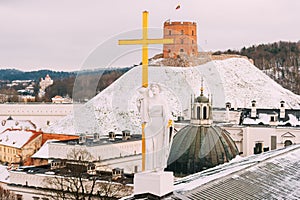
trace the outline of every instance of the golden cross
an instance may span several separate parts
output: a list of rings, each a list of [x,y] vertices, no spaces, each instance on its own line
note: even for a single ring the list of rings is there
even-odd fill
[[[142,35],[142,39],[123,40],[119,40],[119,45],[142,45],[142,87],[147,88],[148,86],[148,45],[151,44],[169,44],[174,43],[173,39],[149,39],[148,36],[148,12],[144,10],[142,20],[143,22],[142,27],[143,33]],[[145,123],[143,123],[142,126],[142,171],[146,170],[145,169],[146,151],[145,132],[144,131],[145,127]]]

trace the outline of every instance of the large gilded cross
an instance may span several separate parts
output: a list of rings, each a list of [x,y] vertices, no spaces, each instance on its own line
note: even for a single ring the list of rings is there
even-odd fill
[[[173,39],[149,39],[148,36],[148,13],[149,12],[145,11],[143,13],[143,17],[142,22],[143,20],[142,28],[143,30],[142,39],[123,40],[119,40],[119,45],[142,45],[142,87],[147,88],[148,86],[148,45],[151,44],[170,44],[174,43]],[[142,126],[142,171],[146,170],[145,169],[146,155],[146,150],[145,133],[144,131],[145,127],[145,123],[143,123]]]

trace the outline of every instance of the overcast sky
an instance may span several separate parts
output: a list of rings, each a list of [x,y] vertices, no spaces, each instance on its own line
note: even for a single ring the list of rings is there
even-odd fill
[[[281,40],[290,41],[300,41],[300,0],[294,0],[192,0],[111,0],[107,1],[91,0],[84,1],[70,0],[51,0],[47,1],[29,0],[24,1],[10,0],[0,0],[0,68],[15,68],[27,71],[39,69],[46,69],[70,71],[80,69],[93,50],[108,41],[117,43],[116,39],[124,39],[122,33],[141,28],[141,13],[145,10],[149,10],[149,26],[153,27],[162,28],[163,23],[166,19],[185,21],[197,21],[198,31],[198,42],[203,51],[215,50],[236,49],[255,44],[268,43]],[[178,3],[182,6],[179,10],[175,10]],[[115,51],[109,48],[105,51]]]

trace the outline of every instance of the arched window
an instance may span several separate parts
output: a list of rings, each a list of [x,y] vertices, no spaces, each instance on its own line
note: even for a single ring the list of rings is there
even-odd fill
[[[285,148],[286,147],[289,146],[293,144],[292,141],[288,140],[287,139],[284,143]]]
[[[208,118],[207,111],[207,107],[205,105],[203,108],[203,119],[207,119]]]
[[[184,30],[181,30],[181,35],[185,34],[184,33]]]
[[[198,105],[197,110],[197,119],[200,119],[200,107]]]

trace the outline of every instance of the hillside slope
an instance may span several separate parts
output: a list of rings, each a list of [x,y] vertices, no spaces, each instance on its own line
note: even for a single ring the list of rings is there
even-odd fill
[[[231,102],[233,107],[243,108],[250,107],[252,100],[257,100],[257,107],[270,108],[278,108],[280,100],[284,100],[287,104],[287,107],[296,108],[300,108],[300,97],[283,88],[245,59],[235,58],[219,61],[213,61],[199,66],[186,68],[174,67],[149,67],[149,82],[156,82],[160,84],[163,94],[169,102],[174,118],[178,116],[183,116],[188,119],[190,115],[190,110],[191,94],[200,95],[201,77],[203,77],[204,81],[205,94],[212,94],[214,107],[224,108],[226,102]],[[120,131],[126,129],[140,133],[140,123],[139,114],[135,105],[138,95],[136,91],[140,86],[141,82],[141,66],[137,66],[129,71],[83,106],[79,107],[74,106],[74,116],[69,116],[44,131],[60,133],[81,133],[86,132],[90,133],[99,132],[106,135],[110,131]]]

